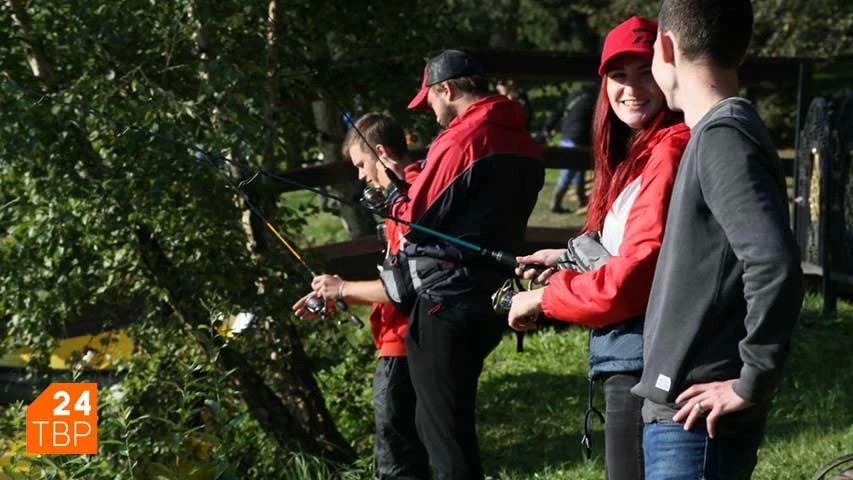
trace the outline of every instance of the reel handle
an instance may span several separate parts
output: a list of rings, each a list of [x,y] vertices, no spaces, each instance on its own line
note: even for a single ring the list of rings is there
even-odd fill
[[[539,264],[523,264],[519,263],[516,267],[522,270],[534,270],[537,274],[537,275],[542,273],[554,267],[550,267],[545,265]]]
[[[358,328],[363,328],[364,324],[357,316],[352,313],[348,311],[348,305],[344,301],[339,299],[335,303],[336,308],[338,311],[347,312],[349,316],[349,320]]]
[[[512,270],[518,267],[518,263],[515,256],[509,252],[497,251],[484,251],[485,254],[490,257],[496,261],[500,264],[505,266]]]

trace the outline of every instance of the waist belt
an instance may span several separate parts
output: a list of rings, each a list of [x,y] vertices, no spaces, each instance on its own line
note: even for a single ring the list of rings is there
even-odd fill
[[[419,294],[448,280],[459,270],[459,264],[445,259],[423,256],[414,256],[401,251],[395,255],[391,255],[387,257],[380,268],[380,279],[391,302],[402,312],[410,312],[418,295]]]

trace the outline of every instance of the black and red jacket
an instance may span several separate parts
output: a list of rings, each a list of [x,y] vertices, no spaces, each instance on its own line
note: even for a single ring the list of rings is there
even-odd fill
[[[423,170],[408,191],[409,200],[397,202],[392,208],[393,214],[404,219],[489,249],[518,253],[522,247],[527,223],[544,180],[544,170],[541,147],[531,139],[527,130],[524,109],[519,103],[502,96],[495,95],[483,98],[470,106],[436,137],[429,149]],[[432,294],[446,295],[471,292],[493,291],[508,273],[490,259],[417,230],[404,229],[408,253],[446,259],[456,264],[456,274],[448,281],[430,290]]]

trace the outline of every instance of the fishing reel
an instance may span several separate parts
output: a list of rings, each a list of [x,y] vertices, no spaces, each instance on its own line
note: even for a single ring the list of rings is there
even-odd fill
[[[326,304],[324,300],[314,295],[312,295],[306,299],[305,306],[306,309],[313,314],[320,316],[322,318],[326,318]],[[359,328],[364,327],[364,323],[355,315],[348,311],[348,305],[342,300],[339,299],[335,301],[335,307],[336,311],[345,312],[349,313],[349,321]]]
[[[387,211],[388,203],[388,195],[386,194],[386,190],[380,187],[369,185],[363,191],[360,201],[365,207],[373,211],[383,212]]]
[[[492,302],[492,308],[496,313],[504,315],[509,313],[514,295],[518,292],[523,291],[529,291],[533,289],[534,279],[529,280],[526,289],[522,284],[521,280],[517,277],[513,277],[506,280],[500,288],[492,294],[491,298]],[[537,275],[549,269],[549,267],[538,265],[518,265],[523,270],[532,269],[536,271]]]
[[[310,312],[315,315],[321,316],[325,316],[326,308],[325,301],[314,295],[307,298],[305,303],[306,309]]]
[[[498,314],[505,315],[509,313],[512,303],[512,299],[520,287],[520,281],[516,278],[508,278],[497,291],[494,292],[491,297],[493,310]]]
[[[491,297],[493,311],[501,315],[508,315],[512,305],[512,300],[516,293],[527,290],[531,290],[534,282],[530,280],[526,289],[522,285],[521,280],[517,277],[513,277],[507,279],[498,290],[493,293]],[[520,331],[516,331],[516,351],[519,353],[523,352],[523,341],[525,333]]]
[[[362,194],[360,201],[361,205],[379,215],[384,217],[392,205],[400,198],[405,198],[406,184],[399,185],[393,181],[387,187],[383,188],[379,186],[370,185],[365,188]],[[398,178],[397,182],[401,182]]]

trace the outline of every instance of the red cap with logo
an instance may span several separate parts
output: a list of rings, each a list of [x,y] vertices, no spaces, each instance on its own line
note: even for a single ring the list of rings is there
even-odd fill
[[[626,54],[638,55],[651,61],[654,51],[653,47],[657,33],[657,22],[643,17],[634,16],[620,24],[610,31],[605,39],[601,57],[601,61],[598,73],[602,76],[606,73],[607,69],[616,58]]]

